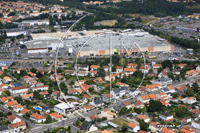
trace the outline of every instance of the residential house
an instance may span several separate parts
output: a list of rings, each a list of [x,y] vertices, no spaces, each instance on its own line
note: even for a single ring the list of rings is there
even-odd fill
[[[96,78],[92,81],[95,83],[99,83],[103,82],[102,78]]]
[[[117,99],[123,96],[128,96],[129,94],[129,88],[127,87],[119,87],[121,88],[113,89],[111,92],[111,93],[115,99]]]
[[[114,101],[114,98],[112,94],[103,94],[102,93],[101,98],[103,101],[103,102],[107,102]]]
[[[178,67],[182,69],[188,64],[180,63],[182,64],[178,64]]]
[[[50,97],[48,91],[43,91],[45,92],[40,92],[40,95],[41,93],[44,97],[46,99]]]
[[[187,90],[188,88],[189,87],[185,84],[183,85],[179,85],[181,86],[176,87],[176,90],[180,91],[184,91],[183,92]]]
[[[26,123],[23,121],[21,121],[16,123],[10,124],[7,126],[11,129],[12,133],[19,132],[22,130],[22,131],[26,129]]]
[[[161,124],[157,122],[151,122],[149,125],[149,129],[153,132],[157,132],[161,129],[157,126]]]
[[[110,66],[103,66],[104,71],[107,72],[110,70]]]
[[[73,76],[77,73],[73,70],[65,70],[65,72],[64,70],[65,74],[72,75]]]
[[[92,70],[96,70],[101,67],[98,65],[91,65],[90,68]]]
[[[7,118],[7,120],[11,122],[13,124],[14,123],[21,122],[21,119],[13,115],[8,115]]]
[[[97,130],[98,130],[98,128],[89,122],[85,121],[84,121],[81,127],[81,130],[84,130],[86,132],[93,132]]]
[[[190,70],[186,72],[186,76],[194,76],[198,75],[200,71],[199,71],[195,69],[191,69],[193,70]]]
[[[35,77],[36,75],[37,74],[30,72],[28,72],[26,73],[32,77]]]
[[[149,98],[152,100],[158,99],[157,98],[156,96],[153,92],[152,94],[148,94]]]
[[[85,112],[91,110],[95,108],[95,106],[93,105],[89,105],[87,106],[83,106],[83,108]]]
[[[17,87],[13,87],[8,90],[13,94],[24,93],[22,92],[28,91],[28,87],[26,86],[21,86]]]
[[[159,78],[168,78],[167,72],[163,71],[161,71],[158,75]]]
[[[35,113],[31,115],[30,114],[30,119],[33,120],[38,123],[41,123],[46,121],[46,118],[45,117],[40,115],[40,114]]]
[[[78,94],[78,91],[75,89],[70,89],[69,91],[68,89],[68,94],[73,95]]]
[[[195,130],[188,126],[184,126],[184,127],[180,129],[181,132],[186,133],[195,133]]]
[[[120,74],[116,74],[118,73],[114,74],[113,74],[105,76],[105,81],[110,81],[110,80],[114,81],[115,79],[115,77],[120,77]]]
[[[100,99],[96,99],[93,101],[93,105],[95,105],[97,107],[103,106],[104,104],[104,102]]]
[[[191,125],[192,127],[196,129],[200,129],[200,123],[193,121],[192,120]]]
[[[3,103],[7,103],[8,101],[12,101],[13,99],[13,97],[11,96],[9,97],[3,97],[0,99]]]
[[[93,78],[94,77],[99,74],[97,72],[96,70],[90,70],[90,74]],[[87,75],[86,74],[86,76],[87,76]]]
[[[136,109],[137,108],[144,108],[145,105],[143,105],[145,104],[140,101],[138,101],[134,103]]]
[[[87,65],[82,64],[78,64],[74,66],[75,69],[80,70],[88,71],[89,70],[89,66]]]
[[[159,78],[161,79],[152,80],[153,85],[155,83],[160,84],[164,86],[171,84],[172,84],[173,80],[170,78]]]
[[[116,73],[121,73],[123,71],[123,67],[121,66],[117,66],[116,69]]]
[[[125,87],[123,86],[128,87],[129,87],[129,85],[121,82],[118,82],[115,84],[121,87]]]
[[[146,90],[150,92],[154,91],[158,91],[160,89],[161,85],[162,84],[155,84],[157,83],[145,86]]]
[[[2,78],[4,79],[2,81],[7,84],[8,84],[13,81],[10,77],[6,76]]]
[[[52,118],[53,119],[58,120],[62,120],[63,118],[63,116],[62,115],[57,113],[56,111],[55,113],[51,113],[49,114]]]
[[[6,105],[8,108],[9,106],[13,107],[13,106],[18,104],[18,102],[16,101],[9,101],[11,102],[7,102]]]
[[[136,116],[136,119],[139,120],[145,120],[143,121],[147,123],[150,122],[150,118],[147,116],[140,114]]]
[[[77,74],[79,76],[83,76],[81,77],[86,76],[87,76],[89,72],[87,71],[78,71]],[[91,71],[90,70],[90,74],[93,75]],[[97,73],[97,72],[96,71],[96,73]]]
[[[85,92],[89,92],[89,88],[93,88],[91,87],[93,86],[85,84],[81,84],[80,87],[81,93],[87,91]]]
[[[195,97],[187,97],[179,100],[182,101],[185,103],[187,103],[191,105],[192,104],[198,101],[196,99]]]
[[[144,95],[139,97],[138,96],[137,100],[142,102],[143,103],[148,103],[150,99],[151,98],[147,95]]]
[[[190,110],[191,114],[199,118],[200,118],[200,111],[195,109],[191,109],[193,110]]]
[[[131,132],[138,132],[140,129],[141,128],[134,123],[132,122],[131,121],[128,125],[128,130]]]
[[[31,100],[33,97],[33,93],[29,93],[31,94],[26,94],[21,96],[23,100]]]
[[[89,122],[94,120],[100,117],[96,114],[94,114],[89,116],[86,118],[86,121],[90,121]]]
[[[5,126],[0,126],[0,133],[10,133],[11,131],[11,130],[8,125],[3,125]]]
[[[148,72],[150,68],[150,67],[146,65],[145,66],[141,65],[143,66],[140,66],[139,70],[143,73],[148,74]]]
[[[180,75],[181,69],[174,69],[173,68],[172,73],[176,75]]]
[[[153,69],[157,69],[162,67],[162,64],[153,64]]]
[[[170,115],[172,114],[165,112],[163,112],[159,114],[159,119],[166,121],[173,119],[173,115]]]
[[[112,113],[110,109],[105,109],[103,110],[102,110],[100,115],[101,117],[105,117],[109,120],[111,120],[117,117],[117,114],[113,112]]]
[[[14,105],[13,108],[14,111],[17,112],[21,111],[24,107],[20,104],[16,105]]]
[[[87,102],[86,103],[91,100],[92,100],[92,97],[89,95],[84,95],[83,97],[83,101]]]
[[[35,87],[34,86],[33,91],[38,91],[39,90],[43,91],[47,91],[49,87],[48,85],[43,85],[39,86]]]
[[[125,73],[131,75],[137,70],[134,68],[126,68],[125,67],[124,72],[127,72]]]
[[[18,73],[16,74],[20,74],[20,72],[21,70],[26,71],[28,70],[23,68],[18,68],[20,69],[14,70]],[[14,72],[14,71],[13,70],[13,72]]]
[[[21,111],[21,112],[24,116],[26,113],[32,112],[31,111],[25,108],[24,107]]]
[[[164,92],[159,92],[161,93],[157,93],[156,95],[158,99],[162,99],[164,97],[168,95]]]
[[[167,128],[163,127],[160,131],[160,133],[177,133]]]
[[[8,67],[6,66],[1,66],[1,70],[4,71],[6,69],[8,69]]]
[[[129,63],[127,66],[127,68],[136,68],[138,65],[137,64]]]
[[[123,103],[126,107],[126,108],[130,109],[128,108],[134,108],[134,105],[133,105],[128,101]]]

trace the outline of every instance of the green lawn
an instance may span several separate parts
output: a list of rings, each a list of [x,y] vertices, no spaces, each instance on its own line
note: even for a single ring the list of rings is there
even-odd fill
[[[112,121],[112,122],[116,124],[121,127],[124,125],[122,124],[127,124],[128,126],[129,122],[124,120],[120,118],[118,118]]]

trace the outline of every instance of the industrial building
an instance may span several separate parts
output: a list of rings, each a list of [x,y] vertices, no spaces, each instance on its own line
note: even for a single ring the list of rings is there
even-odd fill
[[[127,30],[119,32],[115,32],[110,30],[104,30],[86,31],[70,32],[66,34],[66,36],[65,33],[51,33],[35,34],[31,34],[31,36],[33,40],[25,43],[27,47],[28,51],[28,53],[37,53],[48,52],[48,50],[55,50],[59,46],[60,48],[64,47],[69,51],[67,52],[78,56],[92,56],[107,55],[116,53],[126,55],[137,55],[140,51],[145,52],[153,52],[172,51],[174,50],[174,46],[172,45],[166,40],[150,34],[149,33],[139,29],[140,30]],[[64,39],[63,39],[61,43],[60,44],[60,39],[65,35]],[[86,44],[84,43],[87,42]]]

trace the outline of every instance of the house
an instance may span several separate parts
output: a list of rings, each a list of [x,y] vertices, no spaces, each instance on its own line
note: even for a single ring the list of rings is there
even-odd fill
[[[167,96],[167,94],[163,92],[159,92],[161,93],[157,93],[156,95],[158,99],[162,99],[163,97]]]
[[[18,104],[18,102],[16,101],[9,101],[11,102],[7,102],[6,105],[9,106],[13,107],[13,106]]]
[[[182,124],[186,124],[192,121],[193,120],[189,117],[185,118],[181,120]]]
[[[163,71],[161,71],[158,75],[159,78],[168,78],[167,72]]]
[[[191,109],[193,110],[190,110],[191,114],[199,118],[200,118],[200,111],[195,109]]]
[[[98,65],[91,65],[90,68],[92,70],[96,70],[101,67]]]
[[[149,125],[149,129],[153,132],[157,132],[161,129],[157,126],[161,124],[157,122],[151,122]]]
[[[93,104],[97,107],[99,107],[104,105],[104,102],[100,99],[95,99],[93,102]]]
[[[83,106],[84,111],[88,111],[94,109],[96,107],[93,105],[89,105],[87,106]]]
[[[143,73],[148,74],[148,72],[150,68],[150,67],[146,65],[145,66],[141,65],[143,66],[140,66],[139,70]]]
[[[103,101],[103,102],[107,102],[114,101],[114,98],[112,94],[103,94],[102,93],[101,98]]]
[[[90,74],[93,78],[94,77],[99,74],[97,72],[96,70],[90,70]],[[86,76],[87,76],[87,75],[86,74]]]
[[[132,75],[136,70],[136,68],[126,68],[125,67],[124,72],[126,72],[126,74],[128,74]]]
[[[145,120],[143,121],[147,123],[150,122],[150,118],[144,115],[140,114],[136,116],[136,119],[139,120]]]
[[[159,119],[166,121],[173,119],[173,115],[170,115],[172,114],[165,112],[161,112],[163,113],[159,114]]]
[[[160,133],[177,133],[167,128],[163,127],[160,131]]]
[[[162,64],[153,64],[153,69],[157,69],[162,67]]]
[[[137,108],[144,108],[144,104],[140,101],[138,101],[134,103],[136,109]]]
[[[113,89],[111,92],[111,93],[115,99],[117,99],[123,96],[128,96],[129,94],[129,88],[127,87],[119,87],[121,88]]]
[[[53,119],[58,120],[62,120],[63,118],[64,117],[56,112],[55,113],[51,113],[49,114]]]
[[[127,68],[136,68],[138,65],[137,64],[129,63],[127,66]]]
[[[50,112],[50,108],[46,107],[45,106],[42,110],[46,113],[49,113]]]
[[[8,90],[13,94],[24,93],[22,92],[28,91],[28,87],[26,86],[21,86],[17,87],[13,87]]]
[[[111,81],[109,80],[114,81],[115,79],[115,77],[120,77],[120,74],[116,73],[117,74],[113,74],[105,76],[105,81]]]
[[[21,96],[23,100],[31,100],[33,97],[33,93],[29,93],[31,94],[26,94]]]
[[[153,92],[152,94],[148,94],[149,98],[153,100],[155,100],[157,98],[155,94]]]
[[[46,121],[46,118],[45,117],[40,115],[36,113],[35,113],[31,115],[30,114],[30,119],[33,120],[38,123],[41,123]]]
[[[80,69],[77,73],[78,76],[87,76],[89,72],[87,71],[80,71]]]
[[[73,95],[78,94],[78,91],[75,89],[70,89],[69,91],[68,89],[68,94]]]
[[[32,77],[35,77],[36,75],[37,74],[30,72],[28,72],[26,73]]]
[[[32,112],[31,111],[25,108],[24,107],[21,111],[21,112],[24,116],[26,113]]]
[[[3,97],[0,99],[3,103],[7,103],[9,101],[13,100],[13,97],[11,96],[9,97]]]
[[[75,106],[73,104],[67,103],[61,102],[63,103],[60,103],[54,106],[54,111],[58,113],[66,116],[71,113],[71,112],[75,110]]]
[[[117,82],[116,85],[121,87],[125,87],[123,86],[128,87],[129,87],[129,85],[121,82]]]
[[[110,66],[103,66],[104,71],[107,72],[110,70]]]
[[[41,93],[44,97],[46,99],[50,97],[48,91],[43,91],[45,92],[40,92],[40,95]]]
[[[73,70],[65,70],[64,72],[66,73],[64,74],[73,75],[73,76],[77,73]]]
[[[100,133],[113,133],[113,132],[108,130],[104,130]]]
[[[173,68],[172,73],[176,75],[180,75],[181,69],[174,69]]]
[[[78,64],[74,66],[75,70],[78,69],[76,70],[81,70],[88,71],[89,70],[89,66],[87,65],[82,64]]]
[[[172,84],[173,80],[170,78],[159,78],[161,79],[152,80],[152,83],[155,84],[155,83],[160,84],[164,86],[171,84]]]
[[[187,97],[183,99],[180,99],[180,101],[184,101],[182,102],[187,103],[191,105],[192,104],[198,101],[196,99],[195,97]]]
[[[188,87],[185,83],[184,85],[181,85],[175,88],[179,91],[185,91],[189,88]]]
[[[0,133],[10,133],[11,131],[11,130],[8,125],[3,125],[5,126],[0,126]]]
[[[20,69],[14,70],[18,73],[16,74],[20,74],[20,72],[21,70],[26,71],[28,70],[23,68],[18,68]],[[14,71],[13,70],[13,72],[14,72]]]
[[[16,105],[14,105],[13,108],[14,111],[17,112],[21,111],[24,107],[20,104]]]
[[[123,67],[121,66],[117,66],[116,69],[116,73],[121,73],[123,71]]]
[[[93,81],[93,82],[98,83],[99,83],[103,82],[102,78],[95,78]]]
[[[11,129],[12,133],[16,132],[20,132],[20,130],[25,130],[26,128],[26,123],[23,121],[21,121],[16,123],[10,124],[7,126]]]
[[[123,103],[126,107],[126,108],[130,109],[128,108],[134,108],[134,106],[128,101]]]
[[[199,123],[192,121],[191,126],[196,129],[200,129],[200,123]]]
[[[190,70],[186,72],[186,76],[194,76],[198,75],[200,71],[199,71],[195,69],[191,69],[193,70]]]
[[[113,112],[112,113],[110,109],[105,109],[103,110],[102,110],[100,115],[102,116],[100,117],[105,117],[109,120],[111,120],[117,117],[117,114]]]
[[[141,128],[134,123],[132,122],[131,121],[128,125],[128,130],[131,132],[138,132],[140,129]]]
[[[48,85],[43,85],[39,86],[35,87],[34,86],[33,91],[38,91],[39,90],[43,91],[47,91],[49,87]]]
[[[89,92],[89,88],[93,88],[91,87],[93,86],[85,84],[81,84],[80,87],[81,93],[86,92],[84,91]]]
[[[148,103],[150,99],[151,98],[147,95],[144,95],[139,97],[138,96],[137,100],[142,102],[143,103]]]
[[[156,83],[149,85],[145,86],[146,90],[150,92],[154,91],[158,91],[160,89],[161,85],[162,84],[157,84]]]
[[[13,115],[8,115],[7,118],[7,120],[11,122],[13,124],[14,123],[21,122],[21,119]]]
[[[6,76],[2,78],[4,79],[2,81],[7,84],[8,84],[13,81],[12,80],[10,77]]]
[[[83,97],[83,101],[89,102],[88,101],[88,100],[92,100],[92,97],[89,95],[84,95]]]
[[[1,70],[4,71],[6,69],[8,69],[8,67],[6,66],[1,66]]]
[[[182,64],[178,64],[178,67],[182,69],[188,64],[180,63]]]
[[[85,121],[84,121],[81,127],[81,130],[84,130],[86,132],[93,132],[97,130],[98,130],[98,128],[89,122]]]
[[[89,116],[86,118],[86,121],[92,121],[100,117],[96,114],[94,114]]]
[[[180,129],[181,132],[186,133],[195,133],[195,130],[188,126],[184,126],[184,127]]]

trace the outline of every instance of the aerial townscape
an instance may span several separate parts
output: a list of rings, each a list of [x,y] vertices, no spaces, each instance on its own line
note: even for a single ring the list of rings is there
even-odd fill
[[[200,0],[98,0],[0,0],[0,133],[200,133],[200,12]]]

